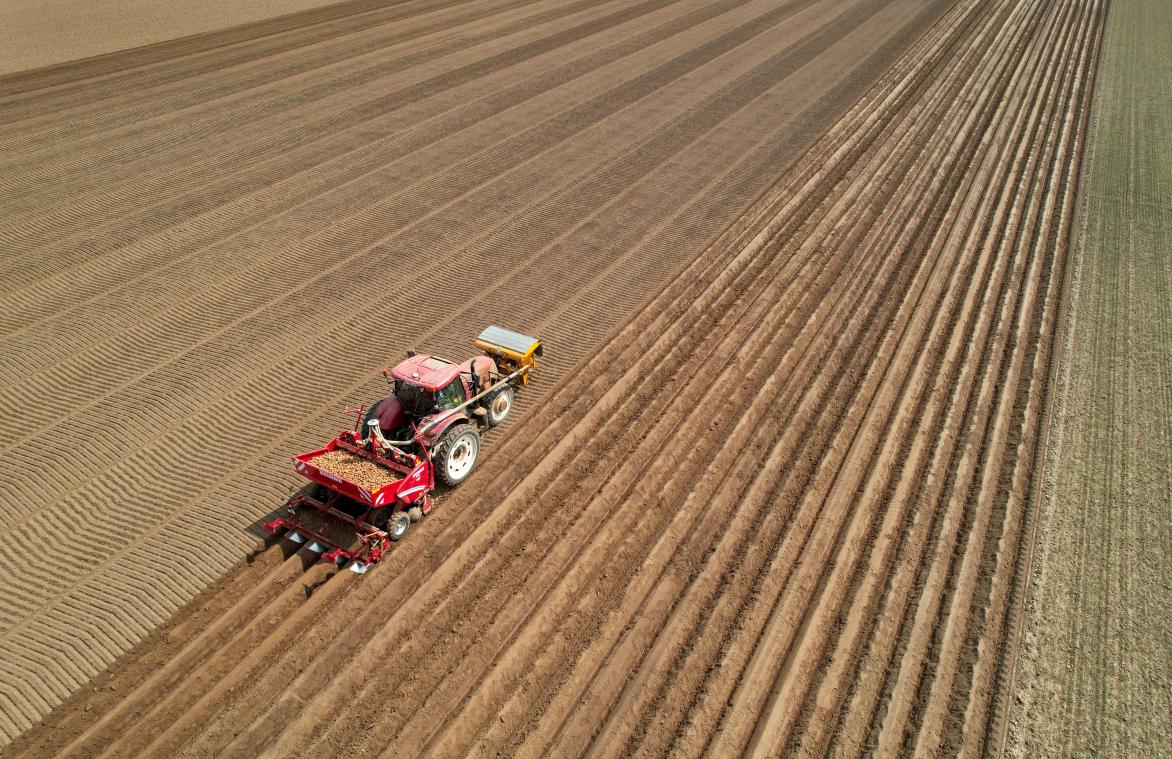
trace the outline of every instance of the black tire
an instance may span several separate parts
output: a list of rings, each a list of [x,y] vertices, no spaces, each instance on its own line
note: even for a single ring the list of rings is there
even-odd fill
[[[392,516],[386,529],[389,539],[396,542],[403,538],[411,524],[411,520],[408,514],[404,511],[399,511]]]
[[[362,425],[359,431],[359,435],[361,438],[365,438],[369,435],[368,422],[375,417],[377,410],[385,399],[385,398],[373,402],[365,413],[362,421]]]
[[[391,507],[385,507],[381,508],[373,509],[369,512],[366,522],[380,530],[386,531],[391,518],[392,511]]]
[[[492,428],[497,426],[506,420],[513,406],[515,392],[512,386],[505,386],[485,399],[484,404],[487,411],[486,426]]]
[[[480,447],[480,434],[474,426],[467,424],[458,424],[445,431],[431,452],[436,478],[448,486],[457,486],[469,477],[474,469],[478,459]]]
[[[368,437],[370,433],[368,424],[371,419],[374,419],[378,410],[387,398],[383,398],[374,402],[364,415],[362,425],[359,431],[360,438],[364,439]],[[385,438],[389,440],[396,440],[401,437],[410,437],[410,431],[404,436],[402,430],[391,430],[383,429],[380,423],[380,430]],[[415,446],[414,444],[407,446],[403,446],[404,450],[411,452],[415,452]]]

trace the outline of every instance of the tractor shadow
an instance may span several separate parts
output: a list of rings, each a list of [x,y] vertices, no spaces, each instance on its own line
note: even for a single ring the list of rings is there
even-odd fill
[[[254,564],[257,559],[275,546],[279,547],[283,560],[290,558],[302,548],[303,544],[285,539],[286,531],[280,528],[276,534],[269,532],[262,526],[285,513],[284,498],[276,507],[256,519],[242,530],[255,541],[253,547],[244,557],[244,562],[248,565]],[[431,496],[434,507],[440,506],[460,489],[437,482]],[[306,570],[316,561],[316,556],[308,552],[301,557]],[[291,488],[287,497],[291,497],[302,491],[303,486]],[[307,597],[314,589],[306,587]]]
[[[273,509],[255,520],[243,529],[244,533],[254,539],[254,546],[244,558],[245,563],[251,565],[263,554],[275,546],[279,546],[283,559],[287,559],[296,553],[302,546],[296,542],[284,539],[286,534],[285,529],[280,529],[275,533],[271,533],[262,526],[285,513],[285,499],[281,499]],[[291,497],[300,491],[300,487],[291,488],[286,498]]]

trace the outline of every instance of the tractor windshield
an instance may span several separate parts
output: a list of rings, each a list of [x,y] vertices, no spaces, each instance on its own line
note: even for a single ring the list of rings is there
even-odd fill
[[[403,409],[409,416],[420,417],[432,412],[435,404],[435,399],[433,393],[426,389],[402,380],[395,380],[395,396]]]
[[[464,402],[466,399],[462,381],[458,376],[448,385],[438,391],[435,396],[436,403],[435,404],[437,410],[445,410],[454,408]]]

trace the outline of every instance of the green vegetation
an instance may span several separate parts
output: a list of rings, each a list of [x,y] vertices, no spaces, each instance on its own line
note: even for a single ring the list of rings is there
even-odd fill
[[[1096,93],[1074,254],[1071,304],[1055,398],[1038,535],[1013,716],[1011,753],[1027,756],[1153,756],[1172,747],[1172,345],[1172,54],[1172,4],[1164,0],[1125,0],[1112,6]]]

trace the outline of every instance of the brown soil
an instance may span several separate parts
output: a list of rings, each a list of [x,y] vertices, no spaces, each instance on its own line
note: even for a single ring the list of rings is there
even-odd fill
[[[5,44],[0,47],[0,75],[138,47],[212,30],[252,23],[238,34],[250,29],[258,36],[261,28],[274,26],[272,22],[265,24],[256,21],[330,4],[330,0],[129,0],[95,0],[82,4],[52,0],[8,0],[0,6],[0,28],[4,29]]]
[[[372,492],[398,479],[395,474],[372,462],[358,457],[346,451],[335,450],[313,458],[308,462],[319,468],[363,487]]]
[[[486,323],[540,335],[549,347],[537,384],[519,397],[516,414],[525,414],[869,87],[949,3],[806,0],[642,0],[414,0],[390,4],[367,2],[269,25],[258,37],[231,31],[0,79],[0,246],[22,253],[0,260],[0,516],[7,528],[0,564],[6,586],[0,621],[0,743],[26,729],[235,564],[255,543],[253,527],[297,485],[288,456],[315,448],[353,420],[340,411],[386,393],[377,371],[410,347],[459,358]]]
[[[366,346],[375,336],[396,346],[432,340],[444,353],[456,354],[458,326],[496,319],[547,339],[549,357],[472,481],[444,498],[372,572],[362,576],[290,560],[278,565],[206,628],[156,641],[129,658],[153,655],[151,668],[122,666],[100,697],[84,689],[10,747],[14,755],[971,755],[994,749],[1008,614],[1042,415],[1069,224],[1104,9],[1098,2],[960,0],[947,8],[912,1],[735,5],[712,23],[710,6],[616,4],[582,9],[603,40],[581,37],[580,57],[604,66],[573,86],[572,106],[538,128],[526,106],[522,132],[455,171],[395,175],[412,188],[383,187],[390,198],[360,224],[321,231],[323,238],[272,264],[318,274],[336,265],[336,292],[355,296],[383,291],[353,274],[395,265],[384,281],[466,271],[461,255],[484,272],[464,293],[452,276],[451,320],[388,329],[369,310],[325,310],[328,298],[305,291],[242,333],[254,356],[288,353],[283,373],[261,375],[257,429],[272,429],[273,401],[312,407],[326,385],[349,394],[351,377],[386,351]],[[730,187],[763,188],[754,166],[774,166],[794,139],[820,129],[819,108],[838,110],[844,82],[866,93],[729,226]],[[666,64],[644,40],[633,45],[618,82],[593,78],[605,65],[607,47],[690,18]],[[188,421],[231,426],[250,382],[225,392],[223,369],[206,378],[233,399]],[[226,490],[261,495],[267,463],[235,464],[249,479]],[[460,157],[424,150],[402,153],[398,172]],[[181,363],[192,398],[211,391],[197,360]],[[311,323],[320,346],[298,331],[268,334],[295,313]],[[548,62],[517,80],[523,90],[555,76]],[[305,442],[333,427],[307,423],[289,436]],[[290,236],[314,222],[300,214],[287,219]],[[406,224],[395,246],[381,243],[390,225]],[[429,144],[444,119],[411,134]],[[149,456],[108,466],[162,466]],[[856,66],[858,49],[888,52]],[[339,365],[321,372],[326,344]]]

